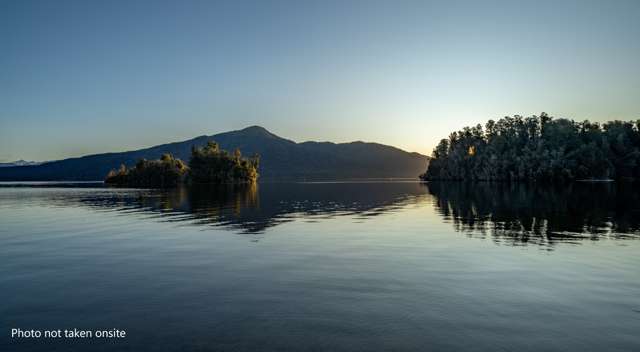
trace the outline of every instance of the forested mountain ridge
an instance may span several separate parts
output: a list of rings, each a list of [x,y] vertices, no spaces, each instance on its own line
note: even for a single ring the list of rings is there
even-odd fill
[[[429,157],[416,153],[410,153],[393,147],[375,143],[356,142],[348,143],[313,142],[298,143],[278,136],[259,126],[253,126],[240,130],[222,133],[210,136],[205,135],[184,141],[160,145],[149,148],[125,152],[98,154],[49,162],[38,166],[10,167],[0,169],[0,181],[79,180],[102,180],[110,170],[119,168],[122,163],[131,168],[141,159],[155,159],[164,154],[171,154],[176,158],[188,161],[192,146],[201,147],[214,140],[223,149],[232,151],[239,148],[246,155],[259,154],[261,159],[260,170],[260,178],[264,180],[309,180],[363,178],[388,178],[415,177],[424,171]]]
[[[426,180],[484,180],[507,181],[524,180],[547,181],[593,179],[640,179],[640,120],[634,122],[612,121],[601,124],[587,121],[579,122],[566,119],[555,119],[543,112],[538,116],[525,117],[520,116],[506,117],[497,121],[489,120],[485,126],[466,127],[459,131],[451,133],[448,139],[442,139],[434,150],[427,171],[420,177]]]

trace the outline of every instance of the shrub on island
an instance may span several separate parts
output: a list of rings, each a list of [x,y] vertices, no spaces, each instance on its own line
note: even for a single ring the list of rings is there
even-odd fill
[[[188,169],[182,160],[174,158],[171,154],[165,154],[158,160],[150,160],[142,159],[138,161],[134,167],[128,168],[122,164],[119,170],[111,170],[105,179],[105,183],[119,186],[163,188],[174,187],[184,182]]]
[[[240,150],[236,149],[233,154],[219,148],[218,144],[210,141],[203,147],[199,148],[193,147],[189,164],[189,182],[194,183],[225,184],[251,183],[257,181],[258,175],[259,157],[256,155],[251,158],[242,157]]]
[[[162,188],[175,187],[184,183],[207,184],[243,184],[256,182],[258,177],[259,156],[248,158],[242,157],[241,153],[237,148],[233,154],[221,149],[217,143],[210,141],[203,147],[193,147],[188,167],[181,159],[174,158],[171,154],[165,154],[158,160],[150,160],[140,159],[132,169],[122,165],[119,170],[111,170],[105,178],[105,183],[118,186]]]

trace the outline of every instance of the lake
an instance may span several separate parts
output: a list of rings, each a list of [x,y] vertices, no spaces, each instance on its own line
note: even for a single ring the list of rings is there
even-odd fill
[[[251,187],[204,187],[167,191],[106,188],[100,185],[39,184],[24,188],[12,183],[0,188],[0,350],[5,351],[387,351],[640,351],[640,187],[631,185],[579,183],[557,187],[493,184],[390,182],[266,183]],[[126,338],[60,339],[11,339],[11,328],[34,329],[126,330]]]

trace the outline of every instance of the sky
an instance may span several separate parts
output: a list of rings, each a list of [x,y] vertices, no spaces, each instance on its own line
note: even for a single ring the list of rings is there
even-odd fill
[[[595,121],[640,119],[640,1],[355,1],[158,1],[41,1],[9,0],[0,2],[0,163],[20,159],[43,161],[110,151],[124,151],[259,125],[280,136],[300,142],[310,140],[344,142],[359,140],[383,143],[426,154],[453,130],[514,114],[527,116],[546,111],[552,116]]]

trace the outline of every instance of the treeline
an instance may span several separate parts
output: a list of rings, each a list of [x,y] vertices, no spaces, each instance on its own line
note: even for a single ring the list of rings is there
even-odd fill
[[[613,121],[600,124],[587,121],[580,122],[564,119],[554,119],[543,112],[538,116],[525,117],[520,116],[506,117],[497,121],[489,120],[483,128],[480,124],[451,133],[448,139],[442,139],[434,150],[426,172],[419,177],[425,180],[475,180],[508,181],[548,181],[594,179],[640,179],[640,120],[635,122]]]
[[[174,158],[171,154],[165,154],[158,160],[139,160],[134,167],[129,168],[122,164],[119,170],[111,170],[105,178],[105,183],[113,185],[133,187],[154,187],[165,188],[187,183],[204,184],[227,184],[254,183],[258,177],[259,157],[245,158],[237,148],[233,154],[221,149],[217,143],[210,141],[203,148],[192,147],[190,159],[187,166],[182,160]]]

